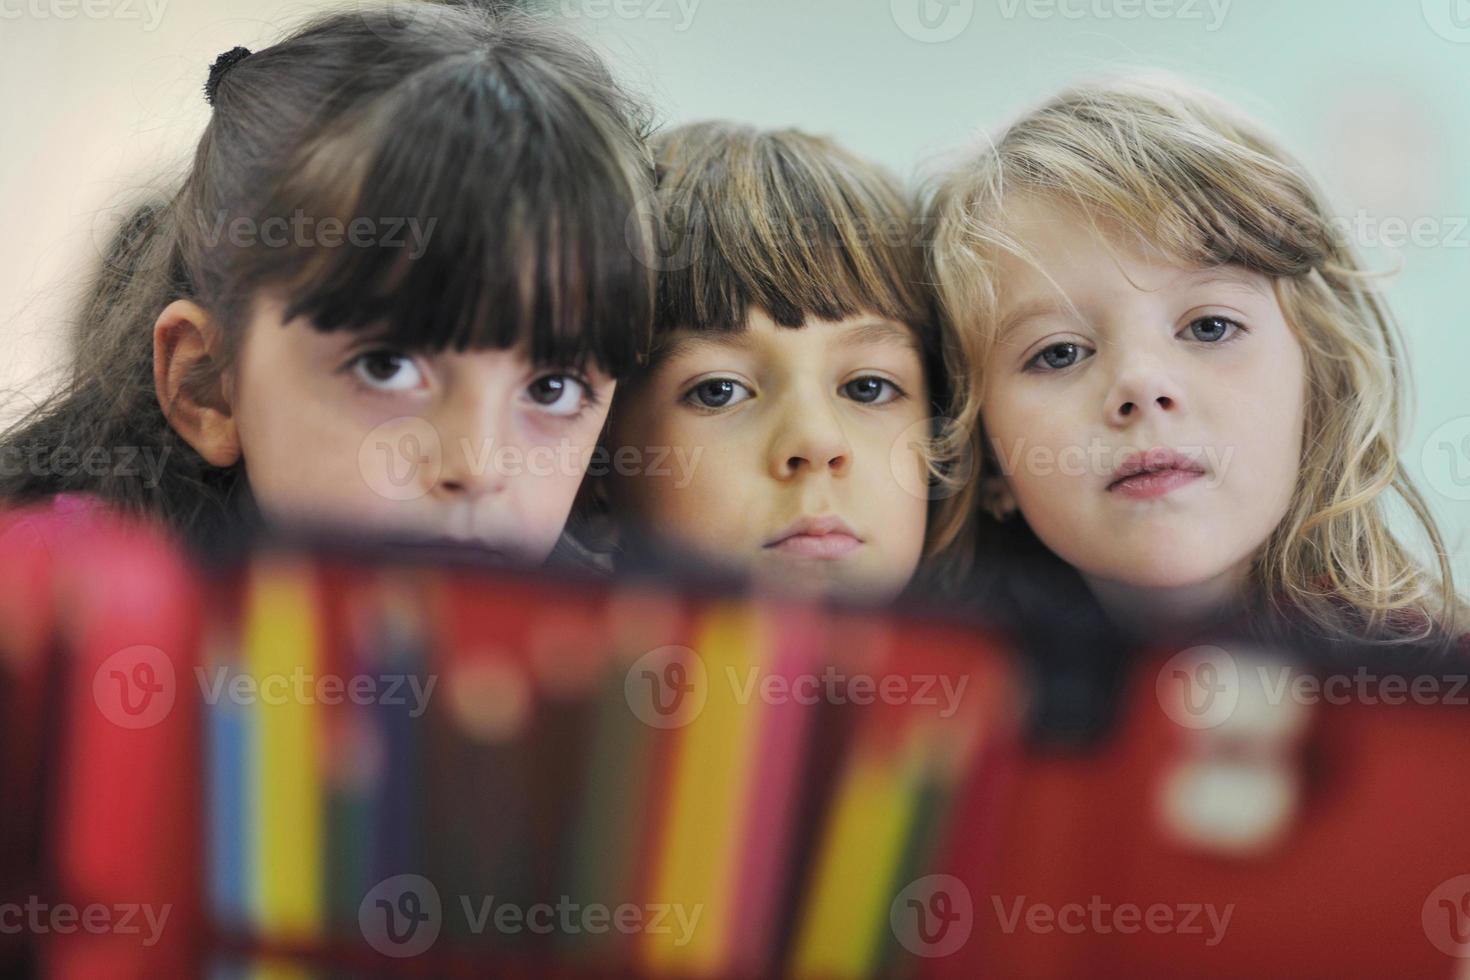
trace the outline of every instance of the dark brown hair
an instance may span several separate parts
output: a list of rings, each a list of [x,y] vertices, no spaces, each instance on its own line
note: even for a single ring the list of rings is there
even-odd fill
[[[154,487],[133,474],[0,474],[0,497],[23,501],[72,490],[90,491],[128,509],[161,515],[180,531],[205,533],[250,512],[246,462],[223,470],[207,464],[169,425],[154,389],[152,326],[173,299],[196,300],[222,325],[227,350],[188,383],[198,398],[209,399],[232,360],[256,298],[268,290],[286,298],[286,320],[304,316],[317,330],[370,330],[387,345],[409,352],[523,346],[538,365],[580,367],[590,362],[618,378],[630,373],[651,342],[653,291],[650,232],[639,205],[653,191],[645,113],[626,96],[591,49],[529,16],[489,5],[420,4],[329,15],[235,64],[219,81],[212,115],[181,187],[133,212],[108,250],[80,312],[77,357],[66,385],[5,435],[1,449],[151,449],[165,459]],[[345,241],[285,234],[299,216],[344,227],[367,218],[377,236]],[[417,255],[392,230],[411,218],[428,232]]]

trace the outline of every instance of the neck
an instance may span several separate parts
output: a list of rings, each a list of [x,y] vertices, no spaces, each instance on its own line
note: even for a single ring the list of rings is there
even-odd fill
[[[1109,618],[1132,638],[1145,641],[1161,636],[1188,632],[1210,624],[1232,609],[1239,602],[1244,590],[1246,570],[1244,566],[1228,570],[1215,578],[1180,586],[1146,587],[1085,575],[1088,586]]]

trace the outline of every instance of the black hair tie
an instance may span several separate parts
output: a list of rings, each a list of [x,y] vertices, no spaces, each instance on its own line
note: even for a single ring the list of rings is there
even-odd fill
[[[211,66],[204,89],[206,100],[212,107],[215,103],[218,88],[224,76],[232,67],[252,54],[248,48],[237,46],[219,55]]]

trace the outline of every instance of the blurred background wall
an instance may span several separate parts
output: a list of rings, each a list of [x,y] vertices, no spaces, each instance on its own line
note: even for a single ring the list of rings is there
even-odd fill
[[[1393,0],[1348,4],[1330,0],[753,0],[531,0],[542,12],[585,31],[667,123],[721,116],[828,133],[907,178],[919,177],[935,154],[964,145],[1070,80],[1126,67],[1158,67],[1180,72],[1234,100],[1275,130],[1316,173],[1371,264],[1387,273],[1387,292],[1408,336],[1414,421],[1403,454],[1449,534],[1462,582],[1470,582],[1470,139],[1470,0]],[[200,90],[212,57],[236,44],[258,47],[323,9],[383,3],[387,0],[0,0],[0,392],[0,425],[41,392],[65,358],[66,316],[84,270],[96,257],[127,201],[179,174],[209,113]]]

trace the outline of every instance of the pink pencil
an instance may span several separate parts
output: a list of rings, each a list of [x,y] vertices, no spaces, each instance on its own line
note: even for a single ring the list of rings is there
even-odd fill
[[[768,975],[778,936],[776,925],[785,888],[798,793],[812,720],[818,715],[817,706],[800,704],[788,697],[784,702],[751,706],[763,713],[755,765],[751,766],[737,854],[741,855],[733,907],[736,918],[728,935],[731,941],[727,963],[729,975]],[[806,607],[771,607],[767,634],[773,641],[764,669],[785,681],[787,691],[796,677],[817,671],[821,650],[821,622],[816,610]]]

